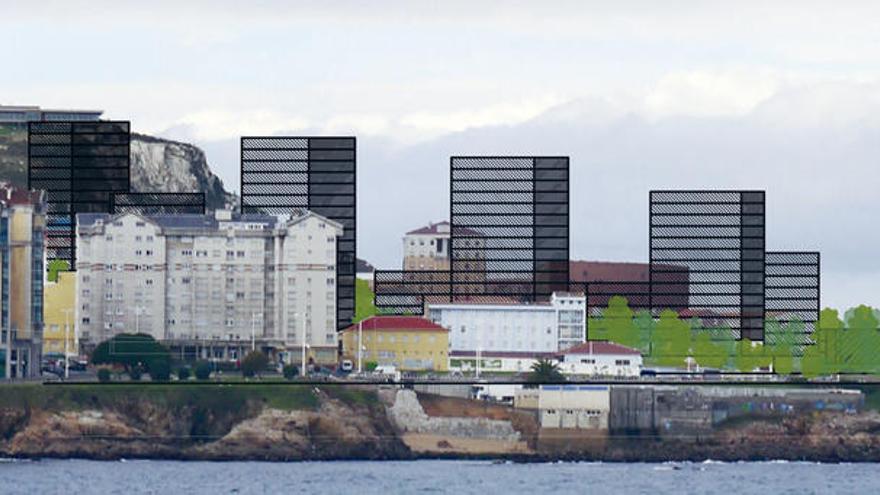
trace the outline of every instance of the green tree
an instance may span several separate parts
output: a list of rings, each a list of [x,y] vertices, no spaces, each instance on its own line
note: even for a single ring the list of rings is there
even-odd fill
[[[155,358],[148,361],[148,365],[147,367],[152,381],[169,381],[171,377],[171,369],[170,360],[166,358]]]
[[[353,321],[355,323],[375,315],[381,314],[374,302],[375,298],[374,292],[370,289],[368,281],[356,278],[355,281],[355,315]]]
[[[637,327],[639,335],[639,343],[638,348],[642,353],[644,355],[650,353],[651,337],[655,326],[655,322],[649,310],[641,310],[636,313],[633,322],[636,327]]]
[[[246,355],[241,364],[242,375],[248,378],[260,375],[266,368],[268,364],[268,359],[265,354],[259,351],[252,351]]]
[[[865,305],[861,305],[847,312],[846,329],[843,333],[845,345],[841,347],[844,371],[855,373],[866,373],[876,371],[878,367],[878,350],[880,350],[880,334],[878,334],[878,320],[872,308]]]
[[[561,383],[566,381],[564,376],[559,370],[558,364],[556,362],[546,359],[540,359],[532,364],[530,372],[527,377],[527,381],[531,383]]]
[[[186,381],[190,378],[191,374],[190,368],[185,366],[181,366],[177,371],[177,376],[179,381]]]
[[[99,382],[104,383],[109,382],[111,379],[111,373],[109,369],[105,368],[100,368],[97,372],[97,377],[99,381]]]
[[[713,341],[711,333],[705,330],[699,331],[694,339],[692,355],[697,363],[703,368],[716,369],[722,369],[726,364],[729,356],[727,352],[724,348]]]
[[[297,366],[288,364],[283,367],[282,373],[285,379],[291,380],[296,378],[299,374],[299,370]]]
[[[801,363],[802,374],[808,377],[814,377],[833,374],[841,372],[840,347],[844,326],[836,310],[826,308],[820,312],[819,319],[812,337],[814,343],[806,347]]]
[[[765,321],[765,342],[764,347],[765,353],[769,353],[773,366],[773,371],[778,374],[791,374],[794,369],[794,357],[797,350],[797,344],[800,336],[804,331],[804,326],[802,322],[798,321],[793,321],[784,326],[780,322],[775,319],[769,319]]]
[[[603,317],[607,340],[632,348],[638,348],[640,343],[640,337],[639,328],[635,325],[633,320],[634,314],[628,305],[627,299],[621,296],[612,296],[609,301],[608,306],[603,312]]]
[[[130,376],[133,368],[139,368],[142,373],[145,369],[148,373],[151,366],[162,366],[170,363],[170,354],[167,348],[159,343],[148,334],[119,334],[99,344],[93,352],[91,358],[91,363],[97,365],[105,364],[122,366]]]
[[[211,363],[207,361],[200,361],[196,363],[194,372],[196,379],[202,381],[209,379],[212,371]]]
[[[671,367],[685,367],[690,353],[691,328],[688,323],[679,319],[678,314],[674,311],[668,309],[662,311],[651,338],[651,360],[660,366]]]
[[[47,277],[48,281],[53,282],[57,282],[58,278],[58,272],[65,272],[70,270],[70,266],[68,262],[64,260],[57,259],[51,260],[48,264],[48,270]]]
[[[768,367],[772,361],[772,357],[766,353],[763,345],[759,342],[754,342],[746,338],[742,338],[737,345],[737,350],[735,358],[735,364],[737,369],[741,372],[752,372],[760,368]]]

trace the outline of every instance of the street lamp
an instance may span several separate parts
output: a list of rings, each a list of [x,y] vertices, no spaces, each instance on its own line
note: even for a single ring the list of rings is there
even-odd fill
[[[252,312],[251,327],[251,340],[252,352],[256,350],[255,345],[255,326],[256,316],[259,314],[262,320],[262,313]]]
[[[307,313],[299,314],[301,313],[294,313],[294,317],[298,318],[303,315],[302,321],[301,342],[301,366],[300,375],[305,378],[306,375],[306,349],[311,347],[306,343],[306,329]]]
[[[363,330],[362,326],[363,320],[358,322],[358,374],[362,374],[362,360],[364,348],[362,342],[363,342],[362,337],[362,330]]]
[[[69,357],[70,359],[69,350],[69,326],[70,328],[69,318],[70,312],[74,311],[73,307],[60,310],[65,314],[65,330],[64,347],[65,365],[64,369],[65,375],[65,380],[69,378]]]

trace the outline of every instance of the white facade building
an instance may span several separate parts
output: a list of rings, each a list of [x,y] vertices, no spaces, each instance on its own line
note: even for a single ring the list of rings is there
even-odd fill
[[[256,343],[278,349],[301,349],[303,342],[311,347],[310,354],[323,363],[336,359],[336,283],[335,276],[336,238],[342,234],[342,225],[305,210],[289,218],[260,215],[239,215],[220,210],[214,215],[192,215],[82,214],[78,216],[78,255],[77,320],[82,341],[95,344],[120,333],[142,332],[164,341],[216,343],[219,350],[228,342]],[[219,354],[201,357],[240,358],[218,350]]]
[[[585,296],[560,293],[554,293],[549,304],[514,305],[495,304],[491,305],[473,304],[428,304],[428,318],[449,330],[450,356],[459,351],[490,354],[499,352],[535,354],[554,353],[585,341],[586,305]]]
[[[563,351],[559,353],[559,368],[562,373],[572,375],[626,377],[640,377],[643,361],[640,351],[616,343],[601,341],[589,341]]]

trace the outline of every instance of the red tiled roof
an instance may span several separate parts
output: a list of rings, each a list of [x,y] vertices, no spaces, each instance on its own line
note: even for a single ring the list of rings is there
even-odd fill
[[[438,227],[443,226],[447,227],[451,224],[447,221],[442,221],[435,223],[431,223],[427,226],[423,227],[407,232],[406,235],[423,235],[440,234],[449,235],[449,229],[443,233],[439,231]],[[466,227],[457,227],[455,231],[457,235],[472,237],[483,237],[483,233]]]
[[[395,331],[448,331],[448,329],[434,323],[427,319],[413,316],[372,316],[362,321],[362,329],[365,331],[372,330]],[[343,331],[357,330],[359,324],[353,324]]]
[[[406,235],[419,234],[439,234],[438,227],[444,225],[449,227],[449,221],[442,221],[437,223],[432,223],[427,226],[423,227],[407,232]]]
[[[555,354],[551,352],[537,352],[515,351],[481,351],[481,358],[531,358],[535,359],[552,357]],[[449,357],[476,357],[476,351],[449,351]]]
[[[640,351],[616,343],[604,341],[589,341],[584,343],[576,345],[566,350],[558,352],[561,355],[576,354],[609,355],[641,355]]]

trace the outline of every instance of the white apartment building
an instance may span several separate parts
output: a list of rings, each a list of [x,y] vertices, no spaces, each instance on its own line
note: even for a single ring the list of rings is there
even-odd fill
[[[78,256],[77,319],[81,340],[94,345],[119,333],[142,332],[166,342],[196,344],[202,358],[236,359],[251,345],[299,355],[303,342],[310,347],[309,353],[319,362],[336,361],[336,238],[342,234],[342,225],[305,210],[289,218],[252,214],[241,215],[219,210],[213,215],[198,215],[78,214],[77,245]]]
[[[449,336],[450,354],[465,352],[480,352],[489,355],[493,353],[514,353],[540,355],[559,351],[585,341],[586,301],[584,296],[565,293],[554,293],[549,304],[428,304],[428,319],[450,330]]]
[[[449,252],[450,232],[450,224],[447,220],[437,223],[431,223],[427,226],[407,232],[403,239],[403,270],[449,270],[450,264]]]

